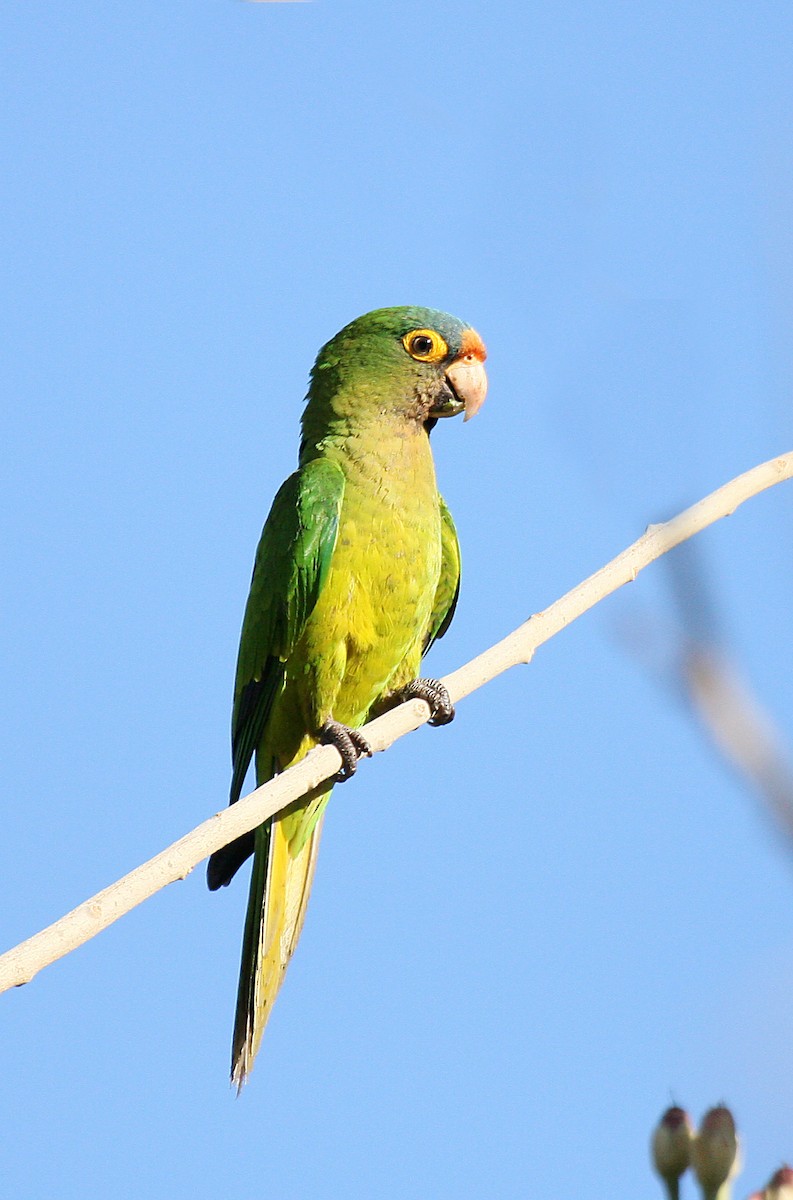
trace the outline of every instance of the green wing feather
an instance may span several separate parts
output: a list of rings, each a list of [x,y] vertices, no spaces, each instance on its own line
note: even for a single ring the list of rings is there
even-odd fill
[[[232,764],[231,803],[239,798],[250,761],[260,742],[275,698],[283,685],[285,665],[317,601],[326,577],[336,540],[344,486],[344,473],[338,465],[325,458],[308,462],[285,481],[276,496],[258,546],[251,587],[244,616],[237,667],[232,722]]]
[[[304,465],[284,483],[275,498],[260,539],[243,623],[237,667],[232,723],[232,772],[230,803],[239,799],[251,760],[261,743],[274,702],[283,686],[286,663],[323,588],[336,540],[345,479],[341,467],[326,459],[316,459]],[[248,833],[210,856],[206,878],[211,891],[227,884],[254,848],[255,835]]]
[[[455,611],[459,595],[461,572],[461,560],[459,542],[453,519],[443,497],[439,495],[441,522],[442,557],[441,570],[423,653],[426,654],[435,640],[444,636],[450,625]]]
[[[258,546],[250,592],[244,616],[237,667],[232,724],[232,803],[238,800],[253,753],[259,752],[273,704],[284,684],[285,667],[321,594],[335,547],[345,483],[343,469],[328,459],[316,459],[305,464],[283,484],[276,496]],[[292,853],[281,820],[275,819],[212,855],[208,869],[208,883],[212,890],[227,883],[249,853],[255,850],[243,944],[232,1053],[232,1078],[240,1088],[253,1062],[273,1002],[301,928],[316,857],[318,829],[300,857]]]

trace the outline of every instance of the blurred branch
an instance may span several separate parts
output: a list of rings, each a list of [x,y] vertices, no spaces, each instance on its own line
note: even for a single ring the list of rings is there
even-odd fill
[[[692,645],[684,652],[681,668],[691,702],[712,740],[728,762],[739,771],[765,801],[789,841],[793,842],[793,770],[785,752],[783,739],[757,699],[739,677],[724,654],[710,647]]]
[[[312,751],[304,760],[215,816],[39,933],[0,956],[0,991],[28,982],[39,970],[69,953],[168,884],[183,878],[209,854],[270,818],[339,771],[342,762],[335,747],[321,746]],[[768,488],[793,476],[793,451],[742,474],[669,521],[648,527],[645,534],[618,556],[542,612],[535,615],[501,641],[443,679],[454,703],[517,664],[530,662],[536,649],[605,597],[632,580],[647,565],[719,519],[731,514],[739,505]],[[413,700],[380,716],[365,727],[366,736],[374,751],[381,751],[428,720],[431,712],[423,701]]]
[[[696,543],[689,541],[667,559],[680,620],[668,629],[661,619],[642,618],[625,625],[623,635],[633,654],[683,698],[720,757],[763,802],[789,846],[793,844],[793,759],[787,741],[724,647],[724,636],[720,634],[721,616]]]
[[[681,622],[692,642],[706,644],[717,643],[723,639],[723,614],[717,601],[702,549],[701,543],[690,541],[680,546],[666,561],[673,593]]]

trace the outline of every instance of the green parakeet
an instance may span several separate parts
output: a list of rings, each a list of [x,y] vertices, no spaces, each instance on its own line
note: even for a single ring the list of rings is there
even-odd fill
[[[329,741],[339,748],[344,764],[340,779],[353,773],[359,755],[371,752],[359,730],[371,712],[414,694],[426,698],[439,725],[454,715],[446,692],[435,680],[416,680],[422,655],[447,630],[456,604],[460,573],[459,547],[452,518],[437,488],[429,435],[438,418],[465,412],[467,420],[483,403],[487,387],[484,346],[476,331],[450,315],[418,306],[372,311],[349,324],[320,351],[312,371],[302,426],[299,466],[277,493],[260,539],[242,628],[233,705],[231,803],[238,799],[253,755],[259,785],[298,761],[316,744]],[[301,930],[316,862],[323,815],[332,784],[325,785],[276,818],[211,856],[207,871],[211,890],[227,884],[243,861],[254,852],[233,1039],[231,1079],[240,1088],[252,1067],[267,1020]]]

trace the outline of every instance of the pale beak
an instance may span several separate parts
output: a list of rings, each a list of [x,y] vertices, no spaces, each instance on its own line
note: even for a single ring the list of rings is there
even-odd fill
[[[456,397],[465,410],[464,420],[469,420],[481,407],[486,397],[488,385],[487,377],[483,363],[479,357],[473,354],[468,354],[457,359],[450,365],[445,374],[446,381]]]

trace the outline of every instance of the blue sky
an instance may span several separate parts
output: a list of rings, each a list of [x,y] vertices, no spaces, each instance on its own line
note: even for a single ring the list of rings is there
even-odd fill
[[[315,350],[346,321],[374,306],[415,302],[454,311],[477,327],[489,345],[490,398],[475,422],[448,422],[433,435],[439,477],[463,541],[464,587],[454,626],[427,663],[435,674],[450,670],[561,594],[659,520],[750,466],[793,446],[791,323],[793,304],[793,20],[788,3],[373,3],[250,4],[229,0],[45,3],[0,13],[4,320],[2,686],[6,828],[0,851],[3,946],[27,936],[218,810],[227,796],[229,693],[253,551],[273,493],[294,465],[302,397]],[[247,1092],[237,1102],[225,1082],[246,885],[210,897],[199,869],[2,1003],[3,1187],[21,1200],[57,1196],[280,1198],[655,1195],[646,1142],[657,1115],[673,1098],[697,1115],[721,1099],[732,1106],[747,1143],[746,1192],[793,1152],[793,859],[739,781],[712,751],[677,694],[631,647],[624,631],[639,624],[665,640],[676,618],[668,570],[661,564],[542,648],[535,661],[468,699],[449,730],[422,730],[370,764],[332,801],[305,931]],[[699,562],[713,593],[718,635],[788,737],[793,709],[793,492],[779,487],[698,539]]]

